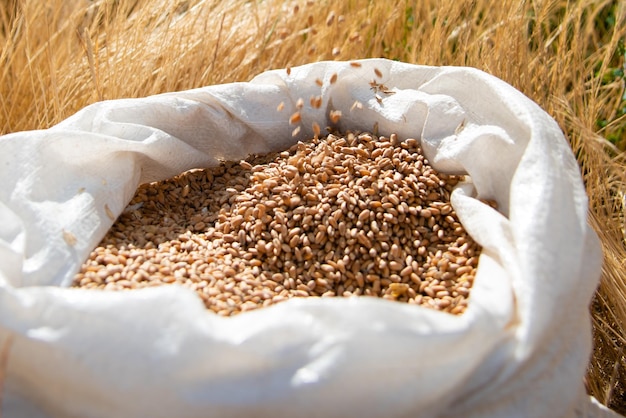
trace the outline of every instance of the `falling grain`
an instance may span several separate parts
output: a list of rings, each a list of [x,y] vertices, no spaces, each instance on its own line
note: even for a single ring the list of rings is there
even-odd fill
[[[295,124],[300,122],[301,120],[301,114],[300,112],[296,112],[292,114],[289,120],[289,124]]]
[[[356,100],[355,100],[350,109],[350,111],[353,111],[355,109],[363,109],[363,105],[360,101]]]
[[[314,135],[315,138],[317,138],[320,136],[321,130],[321,129],[318,123],[317,122],[313,122],[312,124],[312,128]]]
[[[72,247],[76,245],[77,241],[77,239],[75,235],[69,231],[63,230],[62,233],[63,238],[66,243],[70,246]]]
[[[331,26],[334,22],[335,18],[335,12],[333,11],[331,11],[328,16],[326,20],[326,24],[327,26]]]
[[[338,123],[341,118],[342,114],[343,113],[339,110],[332,110],[329,115],[330,119],[334,124]]]
[[[316,108],[320,108],[322,105],[322,96],[312,96],[310,99],[310,103],[311,107]]]

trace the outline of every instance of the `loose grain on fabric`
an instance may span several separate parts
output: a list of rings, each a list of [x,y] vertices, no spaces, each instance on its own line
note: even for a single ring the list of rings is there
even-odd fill
[[[108,290],[122,290],[176,283],[194,289],[211,311],[226,316],[270,305],[295,297],[368,296],[421,305],[459,315],[466,309],[480,249],[463,228],[449,202],[450,191],[461,179],[435,171],[423,155],[416,139],[399,140],[397,136],[379,137],[370,133],[348,133],[344,135],[334,134],[305,143],[300,142],[287,151],[265,156],[253,156],[246,161],[224,163],[219,168],[186,172],[170,180],[141,186],[130,204],[75,277],[75,286]]]

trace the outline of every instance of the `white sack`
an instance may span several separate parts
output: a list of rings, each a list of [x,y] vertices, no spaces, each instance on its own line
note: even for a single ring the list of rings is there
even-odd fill
[[[250,82],[220,85],[138,99],[97,102],[48,130],[14,133],[0,138],[0,351],[7,353],[2,416],[100,417],[573,417],[613,415],[586,395],[582,383],[591,349],[589,304],[599,279],[601,260],[599,241],[587,222],[587,200],[576,160],[555,121],[524,95],[496,78],[471,68],[425,67],[378,59],[361,61],[361,69],[344,62],[325,62],[263,73]],[[312,136],[311,122],[327,127],[329,109],[341,109],[340,129],[372,130],[377,122],[380,133],[419,138],[434,167],[445,172],[467,172],[474,181],[453,191],[452,202],[464,226],[483,248],[467,312],[462,317],[400,303],[370,298],[298,299],[225,319],[207,311],[192,291],[174,286],[119,293],[67,288],[81,265],[131,199],[139,183],[165,179],[191,168],[215,166],[219,159],[239,160],[248,154],[279,150]],[[376,68],[383,72],[382,82],[396,93],[378,102],[369,84]],[[299,97],[305,100],[301,135],[294,139],[288,120]],[[496,199],[502,214],[481,203],[476,197]],[[310,108],[308,98],[322,93],[324,107]],[[349,110],[357,99],[364,107]],[[337,83],[330,84],[331,74],[338,73]],[[276,111],[279,102],[286,102],[283,112]]]

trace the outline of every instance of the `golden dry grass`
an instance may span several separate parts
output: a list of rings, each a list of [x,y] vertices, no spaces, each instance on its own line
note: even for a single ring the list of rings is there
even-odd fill
[[[626,116],[619,114],[624,105],[624,77],[614,71],[624,64],[624,57],[618,55],[619,41],[626,39],[626,5],[607,0],[571,1],[420,0],[391,2],[368,0],[324,1],[164,0],[48,0],[0,0],[0,133],[50,127],[95,100],[134,97],[234,81],[244,81],[265,70],[330,59],[343,60],[370,57],[383,57],[421,64],[474,66],[503,79],[534,99],[560,123],[578,157],[590,198],[590,221],[602,239],[605,256],[602,280],[593,307],[595,349],[587,378],[588,390],[601,401],[626,414],[626,363],[623,350],[626,342],[626,301],[624,221],[625,157],[619,149],[603,138],[618,135],[617,145],[623,149]]]

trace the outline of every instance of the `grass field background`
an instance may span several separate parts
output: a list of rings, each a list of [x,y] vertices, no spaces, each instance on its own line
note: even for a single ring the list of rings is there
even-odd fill
[[[50,127],[94,101],[148,95],[234,81],[246,81],[262,71],[324,60],[344,60],[372,57],[383,57],[417,64],[469,66],[479,68],[508,82],[538,103],[559,122],[578,159],[590,199],[589,220],[602,239],[604,254],[603,277],[592,307],[595,346],[586,381],[589,392],[601,402],[626,414],[626,269],[625,222],[626,146],[626,104],[625,81],[626,3],[618,1],[402,0],[392,3],[380,0],[310,1],[96,0],[0,0],[0,134]],[[567,300],[555,302],[567,309]]]

